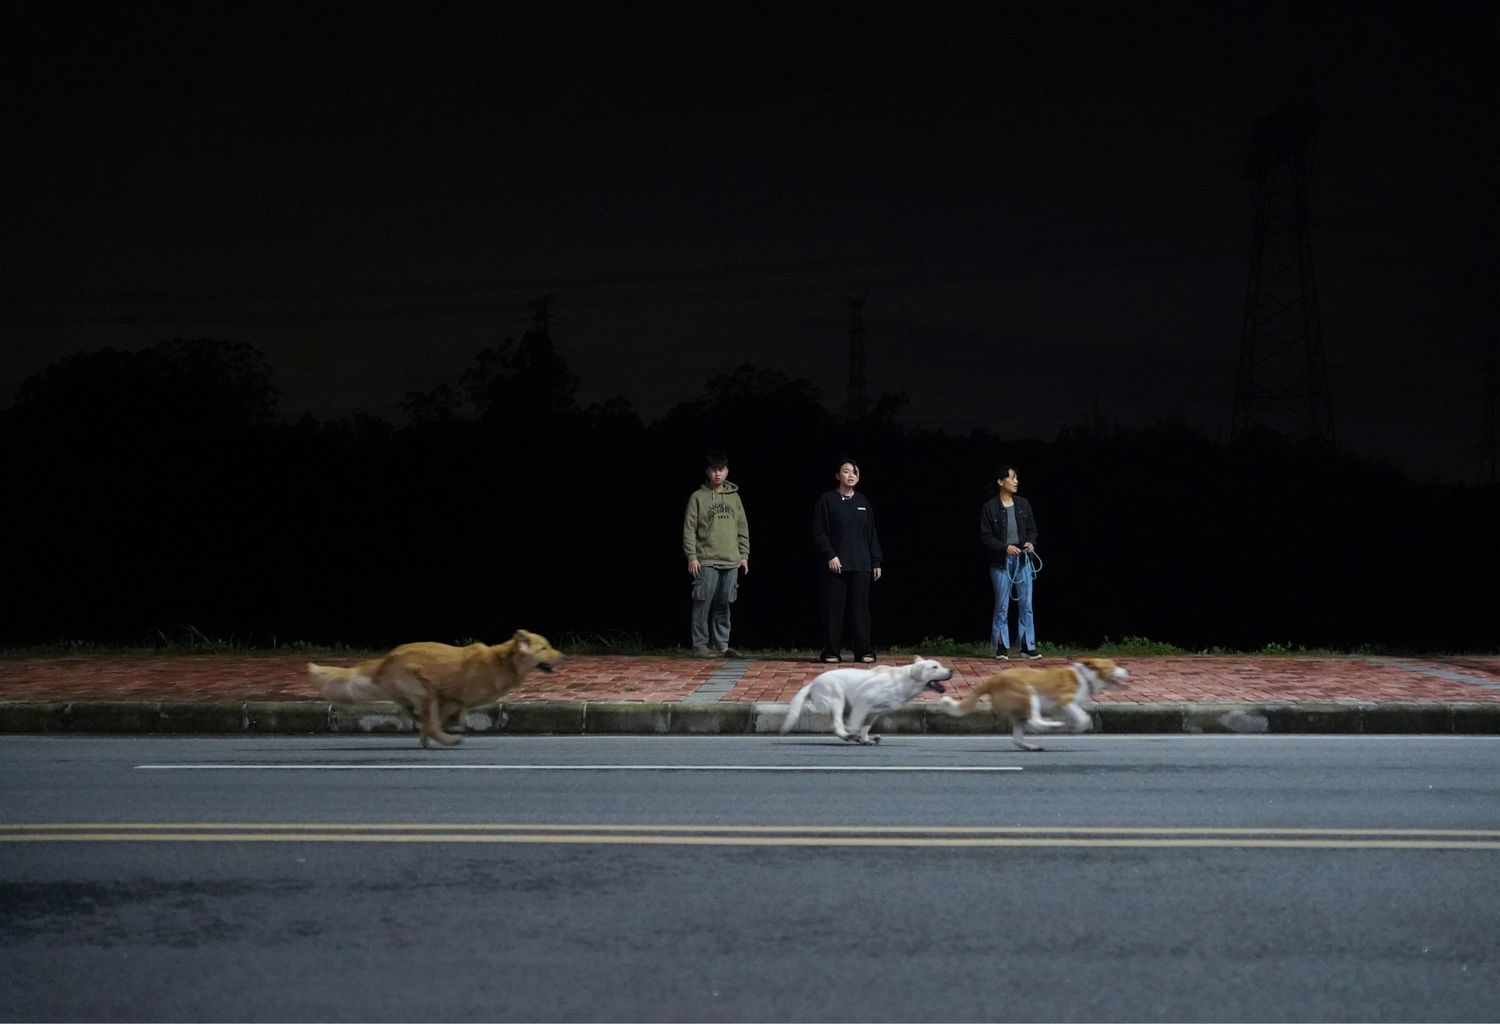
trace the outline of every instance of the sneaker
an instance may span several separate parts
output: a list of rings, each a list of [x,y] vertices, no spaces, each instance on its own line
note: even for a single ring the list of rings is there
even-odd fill
[[[1005,661],[1009,660],[1009,653],[1008,649],[996,649],[994,656],[995,659],[1001,661]]]
[[[1038,660],[1043,657],[1040,653],[1033,649],[1027,649],[1022,651],[1022,656],[1028,660]]]
[[[743,655],[732,647],[727,647],[718,653],[722,657],[732,659],[739,659],[743,658]]]
[[[693,657],[700,658],[710,658],[719,657],[716,653],[705,647],[695,647],[693,650]]]

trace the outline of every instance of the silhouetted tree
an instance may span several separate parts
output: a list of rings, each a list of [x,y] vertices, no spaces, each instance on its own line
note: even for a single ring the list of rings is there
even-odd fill
[[[185,434],[184,425],[191,425],[191,435],[217,440],[266,426],[274,419],[276,398],[269,365],[260,351],[246,344],[225,341],[174,339],[141,351],[129,352],[111,348],[68,356],[26,380],[18,388],[14,410],[22,425],[45,432],[49,440],[63,436],[82,441],[90,431],[102,431],[92,441],[115,445],[150,441]]]
[[[427,392],[410,391],[399,405],[409,424],[415,426],[438,426],[451,424],[460,418],[463,399],[459,392],[444,383]]]
[[[142,630],[198,621],[221,610],[228,621],[243,611],[237,598],[250,590],[245,578],[263,564],[254,512],[265,481],[265,435],[274,417],[275,392],[266,359],[251,346],[223,341],[174,339],[134,353],[109,348],[67,357],[22,383],[9,424],[17,439],[13,477],[28,500],[17,509],[26,543],[9,552],[8,565],[28,598],[15,612],[27,626],[85,638],[138,639]]]
[[[525,333],[519,342],[509,338],[498,348],[486,349],[477,355],[475,365],[463,374],[462,383],[481,420],[487,422],[513,422],[535,417],[550,417],[574,411],[578,379],[568,371],[566,362],[558,353],[547,335],[533,331]]]
[[[132,353],[109,348],[67,357],[26,381],[0,420],[9,529],[0,534],[0,643],[68,638],[134,642],[190,624],[208,635],[386,644],[415,639],[501,638],[519,625],[557,636],[627,630],[659,643],[683,643],[688,583],[679,544],[682,509],[711,446],[727,450],[752,523],[752,570],[735,613],[737,642],[748,646],[810,644],[815,626],[811,509],[842,455],[859,458],[876,508],[889,571],[873,598],[877,643],[912,643],[937,634],[975,641],[986,636],[991,598],[976,529],[999,462],[1016,463],[1037,509],[1045,571],[1038,584],[1037,616],[1042,641],[1092,643],[1133,634],[1195,647],[1370,643],[1395,650],[1495,648],[1495,608],[1486,588],[1500,570],[1495,489],[1414,483],[1392,465],[1265,434],[1225,447],[1175,418],[1133,430],[1096,420],[1046,440],[906,430],[898,419],[904,396],[883,394],[870,415],[852,423],[827,412],[817,387],[773,368],[746,363],[708,381],[702,394],[646,425],[622,396],[579,408],[577,380],[547,337],[531,333],[481,353],[457,385],[408,394],[400,427],[368,414],[277,423],[269,364],[253,347],[222,341],[176,339]]]

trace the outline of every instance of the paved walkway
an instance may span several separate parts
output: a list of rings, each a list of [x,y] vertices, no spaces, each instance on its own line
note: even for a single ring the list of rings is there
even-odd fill
[[[1101,694],[1100,704],[1331,703],[1371,704],[1500,703],[1500,656],[1440,657],[1413,659],[1376,657],[1166,656],[1121,658],[1134,677],[1128,689]],[[273,653],[167,656],[137,655],[0,660],[0,701],[136,700],[181,702],[317,700],[304,672],[305,657]],[[568,659],[556,673],[533,673],[522,688],[506,696],[506,705],[533,702],[682,703],[784,702],[826,666],[811,660],[702,660],[669,657],[579,656]],[[955,670],[954,689],[959,697],[976,681],[993,672],[997,663],[981,658],[939,658]],[[1036,665],[1061,665],[1065,659],[1045,658]],[[329,659],[330,664],[349,664],[358,659]]]

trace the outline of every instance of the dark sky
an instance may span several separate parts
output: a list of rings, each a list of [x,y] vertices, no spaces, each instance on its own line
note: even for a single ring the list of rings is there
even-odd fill
[[[749,8],[451,5],[295,7],[11,4],[5,10],[0,406],[23,379],[70,352],[203,336],[254,343],[273,362],[284,416],[366,410],[394,419],[404,393],[454,383],[479,350],[526,330],[532,300],[554,292],[552,337],[580,379],[585,403],[624,393],[647,420],[702,392],[709,377],[751,360],[812,380],[835,408],[845,397],[850,297],[863,294],[869,389],[907,392],[907,425],[1046,438],[1097,413],[1128,426],[1179,414],[1213,436],[1229,422],[1249,266],[1253,190],[1242,174],[1254,121],[1290,96],[1302,69],[1311,69],[1324,122],[1313,151],[1313,247],[1336,429],[1346,448],[1390,457],[1416,475],[1477,480],[1486,355],[1495,343],[1496,47],[1500,6],[1490,3],[996,5],[986,13],[874,7],[759,15]]]

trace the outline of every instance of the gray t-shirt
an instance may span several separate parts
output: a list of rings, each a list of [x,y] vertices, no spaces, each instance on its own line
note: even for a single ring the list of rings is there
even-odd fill
[[[1019,531],[1016,516],[1015,505],[1010,506],[1005,508],[1006,520],[1005,532],[1006,536],[1005,543],[1010,546],[1019,544]]]

